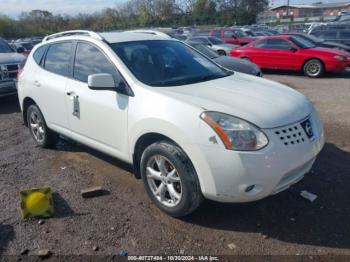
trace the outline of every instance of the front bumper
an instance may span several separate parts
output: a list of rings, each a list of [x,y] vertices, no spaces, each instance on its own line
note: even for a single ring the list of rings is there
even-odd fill
[[[304,120],[284,127],[264,130],[270,141],[268,146],[260,151],[252,152],[246,152],[232,151],[224,149],[204,147],[202,149],[208,162],[215,186],[215,192],[202,192],[206,198],[221,202],[248,202],[258,200],[280,192],[288,188],[302,179],[305,174],[309,172],[318,154],[321,150],[325,141],[322,125],[316,112],[309,116],[315,134],[313,138],[309,139],[301,124]]]
[[[335,72],[343,71],[348,70],[349,67],[350,69],[350,61],[348,58],[347,60],[341,61],[333,61],[326,64],[326,71]]]
[[[6,96],[13,95],[17,93],[17,84],[15,80],[8,80],[4,81],[0,81],[0,97]]]

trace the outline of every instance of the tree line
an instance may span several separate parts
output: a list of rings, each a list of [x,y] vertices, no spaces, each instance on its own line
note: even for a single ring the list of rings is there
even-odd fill
[[[55,15],[50,12],[43,10],[33,10],[30,12],[24,12],[16,19],[9,18],[5,13],[0,16],[0,36],[6,38],[11,38],[33,36],[41,36],[61,31],[79,29],[84,29],[98,31],[108,31],[144,27],[172,27],[202,25],[215,25],[219,26],[230,25],[241,25],[255,23],[256,15],[268,7],[268,0],[129,0],[126,2],[104,10],[91,14],[85,14],[81,13],[74,16],[63,15],[61,14]]]

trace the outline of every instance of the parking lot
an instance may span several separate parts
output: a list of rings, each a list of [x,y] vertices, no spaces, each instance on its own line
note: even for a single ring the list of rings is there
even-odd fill
[[[310,79],[296,73],[265,72],[265,78],[275,80],[293,87],[309,97],[319,111],[325,127],[327,142],[312,171],[300,182],[291,189],[261,201],[245,204],[221,204],[208,201],[196,212],[184,219],[174,219],[159,211],[151,202],[145,192],[141,181],[134,179],[129,166],[117,160],[80,145],[62,140],[54,150],[45,150],[35,147],[27,129],[23,126],[20,110],[15,98],[1,98],[0,103],[0,222],[0,255],[18,255],[28,249],[28,255],[35,255],[41,249],[48,249],[55,255],[97,254],[106,256],[116,254],[123,248],[130,254],[210,254],[223,255],[227,254],[254,255],[307,255],[311,256],[329,254],[350,255],[350,116],[350,73],[326,75],[324,78]],[[19,203],[18,192],[24,188],[49,186],[54,190],[55,217],[45,220],[40,226],[37,220],[21,221],[19,214]],[[111,193],[91,199],[83,199],[80,194],[80,190],[92,186],[102,186]],[[313,204],[302,198],[299,194],[301,190],[307,190],[319,196]]]

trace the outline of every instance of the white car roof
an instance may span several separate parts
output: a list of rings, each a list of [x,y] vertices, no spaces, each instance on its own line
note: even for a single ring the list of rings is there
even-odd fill
[[[167,38],[157,35],[147,33],[129,32],[110,32],[106,33],[99,33],[100,36],[104,38],[106,42],[112,43],[123,42],[134,41],[153,40],[166,40]]]

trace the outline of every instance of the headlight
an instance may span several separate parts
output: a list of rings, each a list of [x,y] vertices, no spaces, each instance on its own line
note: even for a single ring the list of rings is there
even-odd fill
[[[334,56],[335,59],[339,61],[343,61],[346,60],[346,57],[340,56]]]
[[[211,126],[221,139],[227,149],[231,150],[244,151],[254,151],[264,148],[268,143],[268,139],[264,133],[257,127],[241,119],[226,114],[215,112],[205,112],[201,114],[201,118],[210,126]]]

